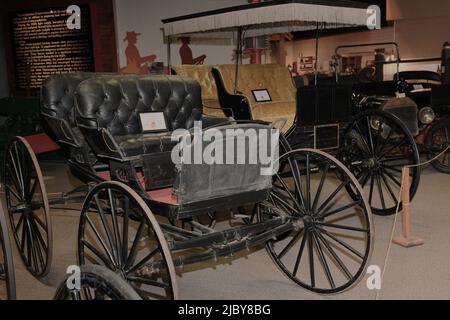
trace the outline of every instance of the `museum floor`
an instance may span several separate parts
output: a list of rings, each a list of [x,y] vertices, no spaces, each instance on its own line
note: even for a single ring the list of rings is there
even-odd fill
[[[393,245],[380,296],[381,299],[450,299],[450,216],[449,211],[450,177],[436,172],[428,167],[423,173],[420,188],[412,206],[414,234],[423,238],[426,244],[422,247],[406,249]],[[365,278],[356,288],[336,296],[321,296],[310,293],[288,281],[271,261],[265,250],[251,251],[246,258],[236,254],[232,259],[219,260],[219,264],[207,263],[184,268],[178,278],[181,298],[186,299],[320,299],[375,299],[376,292],[367,290]],[[51,299],[55,291],[55,288],[63,277],[67,266],[76,263],[76,237],[78,222],[78,215],[73,211],[53,210],[54,250],[53,268],[50,274],[44,282],[34,279],[24,268],[16,252],[15,257],[17,292],[19,299]],[[48,192],[57,192],[69,190],[78,183],[76,179],[67,177],[67,167],[63,164],[47,164],[44,171]],[[375,217],[376,239],[371,264],[382,267],[390,234],[393,218]],[[400,224],[398,222],[396,234],[399,234]]]

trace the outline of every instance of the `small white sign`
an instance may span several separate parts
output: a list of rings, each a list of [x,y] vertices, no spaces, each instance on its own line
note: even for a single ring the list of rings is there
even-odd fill
[[[144,133],[147,132],[159,132],[168,131],[166,120],[163,112],[145,112],[139,114],[141,123],[142,130]]]
[[[257,90],[252,90],[252,92],[256,102],[268,102],[272,101],[271,97],[267,89],[261,89]]]

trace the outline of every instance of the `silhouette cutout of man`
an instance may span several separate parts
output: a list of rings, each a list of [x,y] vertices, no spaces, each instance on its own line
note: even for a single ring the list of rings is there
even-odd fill
[[[126,36],[123,41],[128,41],[128,45],[125,50],[125,54],[127,59],[127,65],[123,68],[120,69],[120,72],[125,73],[134,73],[145,74],[149,73],[148,64],[152,63],[156,59],[156,55],[150,55],[142,57],[141,58],[140,53],[136,46],[137,40],[137,36],[141,34],[134,31],[126,32]]]
[[[179,51],[181,59],[182,64],[191,65],[196,65],[203,64],[205,59],[206,59],[206,55],[202,55],[198,57],[194,58],[193,55],[191,48],[189,46],[190,42],[190,38],[188,37],[181,37],[180,39],[182,43],[182,46],[181,46]]]

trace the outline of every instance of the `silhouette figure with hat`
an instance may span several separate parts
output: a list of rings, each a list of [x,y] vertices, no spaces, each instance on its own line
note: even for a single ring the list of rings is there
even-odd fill
[[[148,64],[151,64],[156,59],[156,55],[152,55],[141,57],[139,51],[136,46],[137,40],[137,36],[141,35],[140,33],[136,33],[134,30],[130,32],[126,32],[126,36],[123,41],[128,41],[128,45],[125,51],[125,53],[127,60],[127,65],[119,70],[122,73],[130,73],[147,74],[149,73],[148,68]]]
[[[190,38],[188,37],[181,37],[180,39],[182,43],[182,46],[181,46],[179,51],[181,59],[182,64],[189,65],[198,65],[203,64],[205,59],[206,59],[206,55],[202,55],[198,57],[194,58],[193,55],[191,48],[189,46],[190,42]]]

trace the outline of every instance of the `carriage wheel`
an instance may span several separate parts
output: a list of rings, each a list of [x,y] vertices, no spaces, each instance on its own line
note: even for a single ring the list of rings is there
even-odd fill
[[[120,275],[129,282],[136,291],[145,299],[178,299],[178,291],[175,270],[170,251],[165,238],[156,219],[144,201],[134,190],[120,182],[104,182],[93,188],[86,197],[81,214],[78,239],[78,253],[80,265],[90,263],[102,265]]]
[[[331,294],[346,290],[353,286],[364,274],[372,249],[372,219],[370,207],[362,194],[361,188],[356,179],[344,165],[332,157],[322,152],[308,149],[290,151],[280,158],[280,163],[286,163],[285,170],[289,170],[292,174],[283,176],[281,171],[276,175],[269,200],[258,206],[258,220],[264,221],[281,215],[287,217],[296,229],[267,242],[266,247],[269,254],[285,275],[299,285],[313,292],[324,294]],[[347,194],[346,187],[352,188],[357,196],[356,201]]]
[[[37,278],[41,278],[47,275],[50,270],[52,258],[52,231],[50,213],[47,195],[42,173],[35,155],[31,147],[25,139],[21,137],[16,137],[8,144],[5,154],[5,170],[4,174],[5,194],[8,213],[14,238],[22,260],[30,273]]]
[[[426,147],[428,151],[428,159],[430,160],[435,158],[450,146],[450,119],[445,119],[447,120],[442,120],[433,125],[427,135],[426,140]],[[450,149],[448,151],[431,163],[434,168],[440,172],[450,174]]]
[[[86,265],[81,267],[79,283],[79,287],[77,289],[75,278],[73,281],[68,277],[62,282],[58,288],[54,297],[54,300],[142,300],[136,292],[131,286],[118,275],[107,268],[97,265]]]
[[[0,206],[0,300],[14,300],[16,297],[14,267],[12,258],[12,254],[11,245],[9,240],[7,226],[5,217],[3,211]]]
[[[340,156],[343,162],[357,178],[369,200],[373,213],[384,216],[395,214],[397,209],[402,177],[402,168],[407,165],[417,165],[420,161],[418,149],[414,139],[407,127],[395,116],[386,112],[373,110],[360,113],[347,128],[343,136]],[[413,198],[418,188],[420,177],[420,167],[413,167],[410,171],[410,197]],[[356,196],[352,190],[348,189],[352,197]],[[399,204],[399,211],[403,207]]]

